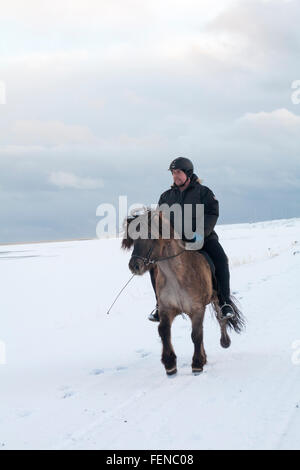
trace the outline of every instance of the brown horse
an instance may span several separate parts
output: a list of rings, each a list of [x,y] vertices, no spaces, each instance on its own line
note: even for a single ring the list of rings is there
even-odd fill
[[[171,225],[161,211],[147,209],[141,214],[127,217],[124,222],[125,233],[122,243],[122,249],[129,249],[134,247],[129,266],[133,274],[142,275],[150,269],[154,270],[160,322],[158,329],[163,344],[162,361],[169,376],[177,372],[176,357],[171,341],[171,326],[175,317],[183,312],[190,317],[192,324],[192,340],[194,344],[194,353],[192,363],[192,372],[196,374],[201,372],[207,360],[203,342],[203,323],[206,306],[211,303],[221,330],[221,347],[229,348],[231,342],[226,327],[232,328],[239,334],[244,326],[244,320],[242,314],[237,307],[233,296],[231,296],[232,306],[235,312],[235,317],[227,320],[221,320],[221,314],[211,268],[204,255],[196,251],[186,250],[184,242],[178,238]],[[139,226],[146,225],[147,237],[131,238],[130,233],[130,225],[138,216]],[[167,225],[171,235],[168,239],[162,238],[162,227]]]

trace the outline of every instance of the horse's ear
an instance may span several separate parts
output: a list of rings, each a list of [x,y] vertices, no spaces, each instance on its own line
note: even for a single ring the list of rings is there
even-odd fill
[[[125,250],[129,250],[132,247],[133,243],[134,243],[132,239],[127,235],[127,237],[122,240],[121,248]]]
[[[121,248],[125,250],[129,250],[132,246],[134,242],[132,238],[129,236],[128,231],[128,227],[130,223],[133,219],[133,217],[126,217],[123,223],[124,233],[125,231],[124,236],[122,241]]]

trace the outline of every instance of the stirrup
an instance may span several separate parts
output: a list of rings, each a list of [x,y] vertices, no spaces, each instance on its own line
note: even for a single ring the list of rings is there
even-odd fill
[[[236,314],[231,304],[225,303],[220,307],[221,313],[221,319],[230,319],[235,317],[236,315]],[[223,313],[222,309],[225,307],[229,307],[230,309],[231,310]]]
[[[148,318],[149,320],[154,322],[158,322],[160,321],[158,311],[158,307],[156,306],[149,315]]]

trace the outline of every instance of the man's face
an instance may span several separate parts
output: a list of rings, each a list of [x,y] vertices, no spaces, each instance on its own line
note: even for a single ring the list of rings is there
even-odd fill
[[[173,170],[172,169],[172,174],[174,183],[178,186],[182,185],[186,181],[187,177],[185,173],[181,170],[177,169]]]

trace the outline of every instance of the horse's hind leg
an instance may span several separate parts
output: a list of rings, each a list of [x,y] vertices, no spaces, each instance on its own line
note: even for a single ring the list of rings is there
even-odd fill
[[[221,320],[223,319],[218,318],[219,326],[220,324],[221,334],[220,343],[223,348],[229,348],[231,344],[231,341],[229,336],[227,330],[226,320]]]
[[[192,373],[198,373],[202,372],[203,368],[207,361],[207,359],[204,347],[203,338],[203,321],[205,308],[203,311],[192,316],[192,332],[191,336],[194,344],[194,354],[192,362]]]
[[[163,347],[162,356],[161,360],[166,370],[167,375],[171,375],[176,374],[177,370],[176,363],[176,357],[171,341],[171,326],[174,316],[169,315],[162,310],[160,313],[160,323],[158,327],[159,334],[161,338]]]
[[[216,314],[216,317],[220,326],[221,334],[220,343],[223,348],[229,348],[231,344],[231,341],[227,331],[227,322],[226,318],[225,320],[221,318],[221,311],[219,305],[219,301],[217,297],[217,295],[215,295],[212,299],[212,304]]]

